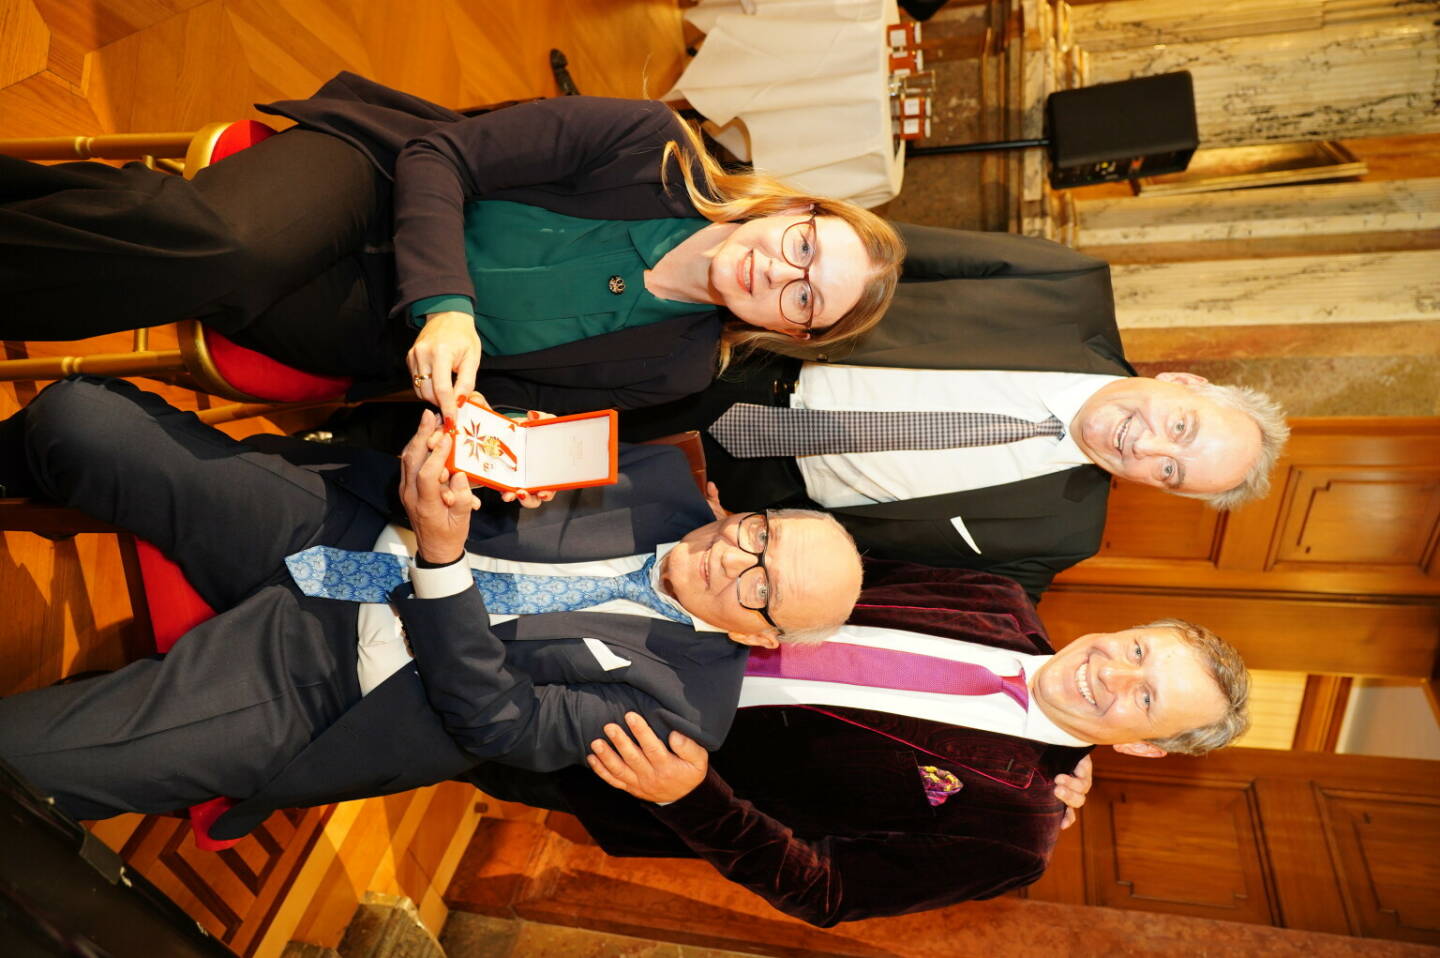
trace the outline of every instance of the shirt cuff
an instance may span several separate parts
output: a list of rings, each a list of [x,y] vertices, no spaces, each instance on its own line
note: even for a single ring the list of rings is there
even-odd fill
[[[472,587],[475,583],[466,560],[464,556],[452,564],[435,568],[421,568],[412,564],[410,576],[414,595],[419,599],[438,599],[456,595]]]
[[[429,314],[451,311],[463,312],[473,317],[475,313],[473,302],[469,297],[458,295],[442,295],[423,298],[412,303],[410,307],[411,325],[418,328],[424,325]]]

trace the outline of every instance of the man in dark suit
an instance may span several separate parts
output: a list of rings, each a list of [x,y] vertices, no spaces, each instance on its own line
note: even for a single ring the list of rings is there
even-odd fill
[[[636,709],[660,726],[717,746],[729,727],[747,647],[824,633],[843,621],[861,582],[859,561],[843,530],[823,516],[782,514],[715,520],[678,450],[657,446],[626,450],[619,484],[564,493],[540,511],[488,507],[477,512],[464,476],[444,471],[450,440],[429,412],[401,460],[401,500],[416,535],[413,551],[387,519],[398,465],[378,454],[306,468],[239,443],[124,381],[78,378],[55,384],[1,428],[3,478],[133,531],[175,559],[203,598],[221,612],[184,636],[164,659],[146,659],[106,676],[0,700],[0,754],[77,818],[164,811],[226,795],[240,802],[210,830],[214,838],[238,837],[278,808],[388,793],[439,781],[490,758],[544,770],[579,761],[604,724]],[[410,571],[386,603],[305,595],[290,578],[286,560],[315,546],[387,551],[398,541]],[[597,589],[571,576],[634,577],[642,593],[604,596],[499,622],[497,598],[483,599],[465,563],[477,568],[551,576],[542,588]]]
[[[1282,412],[1266,397],[1249,389],[1216,386],[1185,372],[1138,379],[1123,356],[1107,263],[1044,240],[1001,233],[972,232],[896,224],[908,246],[902,281],[885,318],[855,345],[813,362],[772,358],[731,369],[698,397],[624,414],[624,436],[637,439],[684,429],[705,429],[707,464],[728,508],[747,509],[756,505],[817,503],[837,514],[869,556],[984,569],[1014,578],[1037,597],[1056,573],[1098,551],[1111,475],[1230,507],[1263,495],[1286,435]],[[742,420],[731,433],[783,443],[757,452],[741,448],[715,424],[737,404],[857,412],[950,411],[996,413],[1058,428],[1001,445],[965,448],[945,443],[808,447],[786,454],[778,420]]]
[[[1065,812],[1054,793],[1056,775],[1070,772],[1094,742],[1142,757],[1160,757],[1170,750],[1194,754],[1222,746],[1244,730],[1248,677],[1235,651],[1202,628],[1170,619],[1122,632],[1079,637],[1053,656],[1042,625],[1016,583],[984,573],[867,561],[867,585],[848,625],[826,643],[915,644],[922,654],[984,646],[984,657],[1005,649],[1024,665],[1031,697],[1022,711],[1004,695],[901,696],[829,683],[759,683],[747,673],[736,721],[722,748],[711,754],[673,733],[665,744],[638,720],[627,723],[639,746],[613,726],[589,762],[599,778],[574,767],[549,776],[485,765],[465,776],[490,795],[573,812],[607,852],[617,855],[700,857],[780,910],[816,925],[918,911],[996,895],[1035,881],[1045,869]]]

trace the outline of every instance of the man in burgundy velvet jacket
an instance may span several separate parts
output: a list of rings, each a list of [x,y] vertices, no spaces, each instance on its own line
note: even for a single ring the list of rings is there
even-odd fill
[[[908,913],[993,896],[1035,881],[1046,867],[1066,809],[1055,795],[1056,775],[1071,773],[1090,748],[1062,746],[901,715],[843,707],[772,706],[740,709],[725,744],[711,756],[671,739],[672,752],[650,736],[651,762],[615,728],[610,734],[616,749],[601,744],[591,765],[617,788],[578,767],[547,776],[486,765],[468,778],[495,797],[571,811],[610,855],[700,857],[783,912],[819,926],[874,916]],[[1078,639],[1039,676],[1031,696],[1058,704],[1058,725],[1089,741],[1125,742],[1111,734],[1118,721],[1149,722],[1171,748],[1196,751],[1217,747],[1244,729],[1245,673],[1221,680],[1214,663],[1176,638],[1180,627],[1158,626]],[[867,584],[850,624],[909,630],[1027,653],[1051,653],[1046,634],[1024,592],[1009,579],[971,571],[867,560]],[[1109,642],[1129,660],[1132,634],[1139,637],[1133,676],[1110,678]],[[1164,747],[1142,740],[1116,749],[1144,756],[1165,755]],[[1225,728],[1203,741],[1172,733],[1208,724]],[[1098,715],[1087,715],[1078,695],[1099,699]],[[1168,697],[1164,720],[1148,713]],[[642,747],[648,743],[643,725],[631,727]],[[926,786],[939,778],[952,782],[948,791]],[[1170,647],[1150,646],[1169,632]],[[668,794],[665,783],[686,780]]]

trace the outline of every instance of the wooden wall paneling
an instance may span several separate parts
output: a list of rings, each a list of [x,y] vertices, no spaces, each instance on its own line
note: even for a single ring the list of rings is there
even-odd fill
[[[1086,806],[1085,862],[1090,904],[1265,924],[1274,923],[1276,915],[1267,892],[1257,827],[1256,797],[1249,783],[1212,783],[1140,781],[1109,777],[1095,783]]]
[[[1308,677],[1296,727],[1292,747],[1298,751],[1315,751],[1334,752],[1336,746],[1353,682],[1351,677],[1316,675]]]
[[[1440,606],[1427,601],[1409,602],[1321,596],[1253,595],[1200,591],[1177,591],[1057,586],[1047,594],[1037,609],[1057,647],[1089,632],[1118,630],[1166,616],[1176,616],[1207,625],[1236,647],[1252,669],[1418,678],[1431,676],[1440,642]]]
[[[1191,844],[1191,861],[1224,859],[1244,840],[1197,821],[1205,812],[1194,792],[1237,789],[1247,794],[1259,856],[1276,923],[1316,931],[1436,943],[1440,935],[1440,763],[1430,761],[1232,748],[1199,759],[1177,756],[1160,761],[1132,759],[1104,749],[1096,752],[1096,784],[1086,814],[1105,806],[1118,789],[1149,788],[1143,808],[1148,817],[1132,821],[1092,816],[1086,831],[1086,869],[1103,869],[1090,875],[1092,903],[1133,905],[1109,889],[1093,889],[1111,859],[1158,871],[1159,881],[1169,880],[1163,853],[1153,853],[1150,863],[1128,851],[1145,839],[1126,839],[1123,829],[1105,830],[1114,821],[1141,834],[1171,831]]]
[[[1313,785],[1302,779],[1263,782],[1257,790],[1264,831],[1264,840],[1282,924],[1288,927],[1345,935],[1355,933],[1345,897],[1341,893],[1316,803]]]
[[[1440,945],[1440,839],[1440,800],[1367,792],[1321,789],[1317,795],[1348,903],[1359,934]]]
[[[1107,559],[1138,558],[1153,561],[1217,564],[1228,515],[1209,508],[1203,501],[1170,495],[1160,490],[1111,479],[1111,503],[1104,532],[1102,548],[1098,555]]]
[[[1071,585],[1110,585],[1384,595],[1440,596],[1440,438],[1440,417],[1335,417],[1292,420],[1292,442],[1274,474],[1270,496],[1221,517],[1199,504],[1124,482],[1113,483],[1103,549],[1098,556],[1062,573],[1056,582]]]
[[[1309,569],[1333,569],[1337,571],[1376,571],[1391,579],[1393,592],[1409,592],[1409,579],[1434,575],[1435,546],[1440,528],[1440,461],[1427,467],[1394,467],[1382,470],[1347,466],[1294,466],[1291,472],[1293,491],[1270,567],[1279,571],[1305,571]]]

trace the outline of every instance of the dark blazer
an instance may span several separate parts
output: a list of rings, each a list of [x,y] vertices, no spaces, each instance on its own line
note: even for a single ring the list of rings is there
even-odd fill
[[[840,346],[817,361],[898,368],[1048,371],[1134,376],[1124,356],[1115,318],[1109,270],[1106,263],[1045,240],[1002,233],[961,231],[896,223],[908,250],[894,301],[882,321],[851,346]],[[1099,551],[1111,477],[1097,466],[1087,465],[1012,483],[909,500],[832,508],[868,556],[991,571],[1017,580],[1037,598],[1059,571]],[[793,381],[795,361],[759,360],[733,367],[698,397],[622,417],[636,438],[708,426],[734,402],[783,403],[786,389],[772,389],[772,381]],[[805,487],[792,459],[733,459],[707,436],[706,453],[724,502],[731,508],[754,508],[778,502],[805,505]],[[960,515],[982,552],[977,555],[949,520]]]
[[[1125,360],[1116,322],[1108,264],[1048,241],[1002,233],[970,232],[901,225],[908,249],[903,278],[887,317],[852,350],[828,356],[829,361],[858,365],[948,369],[989,369],[1135,375]],[[1047,588],[1055,573],[1099,551],[1111,477],[1097,466],[1083,466],[1026,480],[964,492],[835,510],[868,552],[877,557],[986,569],[1015,579],[1035,596]],[[948,520],[960,515],[982,552],[977,556]]]
[[[545,772],[581,761],[606,722],[619,721],[627,710],[639,710],[660,728],[677,729],[716,747],[725,736],[734,712],[747,650],[721,633],[701,633],[674,621],[606,613],[552,613],[524,616],[491,628],[479,592],[473,589],[445,599],[417,600],[402,585],[393,598],[415,658],[321,732],[261,790],[230,809],[210,830],[217,839],[245,834],[277,808],[304,806],[401,791],[453,777],[481,760],[495,760]],[[623,474],[618,485],[574,491],[539,510],[491,509],[477,512],[466,548],[478,554],[523,561],[570,562],[642,553],[680,537],[712,519],[677,449],[653,446],[628,448],[622,457]],[[328,470],[328,477],[378,506],[395,482],[394,460],[382,472],[370,458]],[[606,670],[582,641],[582,637],[598,639],[630,665]]]
[[[309,99],[261,105],[259,109],[294,119],[303,127],[339,136],[364,151],[384,174],[394,178],[397,316],[416,300],[438,295],[473,295],[461,236],[464,203],[479,199],[509,200],[583,218],[625,220],[699,216],[685,190],[677,159],[668,163],[668,186],[661,183],[663,147],[682,136],[674,113],[658,102],[588,97],[565,97],[533,101],[469,117],[349,73],[340,73]],[[714,378],[716,346],[725,312],[705,311],[548,349],[507,357],[485,357],[477,387],[492,403],[564,413],[606,407],[628,408],[665,402],[700,390]]]
[[[1054,775],[1071,772],[1088,749],[1061,747],[909,717],[846,708],[766,707],[742,709],[701,786],[666,807],[637,801],[581,769],[567,769],[548,780],[604,849],[614,855],[701,857],[784,912],[821,927],[849,920],[919,911],[996,895],[1036,880],[1045,868],[1065,811],[1053,793]],[[917,631],[1032,653],[1052,652],[1042,627],[1021,590],[1010,580],[980,573],[867,560],[867,584],[850,622]],[[964,786],[938,806],[927,802],[919,770],[926,765],[953,772]],[[533,781],[533,777],[499,768],[487,779],[482,768],[473,780],[482,788]]]

